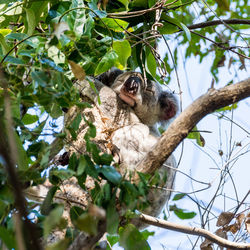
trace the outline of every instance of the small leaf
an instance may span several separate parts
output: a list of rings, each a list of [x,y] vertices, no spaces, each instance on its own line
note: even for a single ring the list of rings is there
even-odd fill
[[[78,176],[83,174],[86,168],[87,164],[87,162],[84,156],[82,154],[79,159],[79,162],[77,170],[77,174]]]
[[[203,137],[201,135],[199,131],[198,133],[198,129],[196,125],[193,129],[195,131],[191,131],[188,135],[187,138],[191,139],[195,139],[197,144],[202,147],[206,146],[205,145],[205,141]]]
[[[75,224],[80,215],[84,213],[84,210],[81,208],[76,206],[72,206],[74,207],[71,207],[70,211],[70,215],[71,221]]]
[[[119,236],[113,235],[107,235],[107,239],[110,245],[112,246],[116,244],[119,240]],[[106,248],[109,249],[111,248]]]
[[[154,77],[156,76],[156,70],[157,66],[155,58],[152,53],[150,49],[147,46],[146,53],[146,66],[149,73]]]
[[[122,32],[127,28],[129,23],[125,21],[119,19],[107,18],[102,18],[101,20],[104,22],[107,27],[115,31],[116,32]]]
[[[183,193],[180,194],[176,194],[173,199],[173,201],[176,201],[181,199],[187,195]]]
[[[15,238],[12,232],[11,232],[2,226],[0,226],[0,237],[2,242],[10,249],[16,249],[16,243]]]
[[[34,11],[30,8],[26,8],[28,9],[25,9],[26,13],[26,18],[28,25],[27,24],[28,30],[27,32],[28,36],[32,35],[35,29],[36,25],[36,19]]]
[[[101,169],[100,167],[100,171],[107,179],[108,180],[114,184],[117,185],[121,182],[122,177],[118,171],[117,173],[117,170],[112,166],[108,166],[104,165],[104,167],[103,165]]]
[[[22,119],[22,122],[26,125],[28,125],[36,122],[40,119],[39,118],[37,115],[33,115],[26,113]]]
[[[84,80],[86,75],[84,69],[79,65],[74,62],[69,60],[69,63],[71,67],[71,69],[75,77],[79,80]]]
[[[46,196],[46,197],[43,202],[41,206],[41,214],[44,215],[48,215],[51,209],[51,205],[53,201],[53,198],[58,188],[59,187],[54,186],[52,187],[51,187]]]
[[[113,48],[117,55],[118,55],[118,59],[120,63],[123,67],[124,68],[126,68],[128,59],[131,55],[131,47],[128,41],[126,40],[122,40],[124,41],[114,41],[113,44]]]
[[[217,221],[216,226],[224,226],[230,223],[231,221],[234,217],[234,213],[228,212],[222,212],[219,216],[218,220]]]
[[[115,64],[118,60],[118,56],[114,50],[110,50],[112,51],[107,52],[103,57],[97,66],[97,68],[95,70],[95,76],[105,72],[109,70],[111,67],[115,65]]]
[[[109,234],[113,234],[117,233],[117,231],[119,224],[119,216],[116,210],[115,201],[115,195],[112,200],[109,204],[107,210],[107,231]]]
[[[170,206],[170,211],[174,211],[175,215],[181,219],[183,220],[186,219],[191,219],[195,217],[196,215],[196,213],[194,212],[185,212],[185,209],[181,209],[176,206],[177,205],[174,205]]]
[[[0,42],[2,50],[2,52],[4,55],[7,54],[10,49],[10,48],[6,42],[5,38],[0,32]],[[1,29],[0,31],[1,33]]]
[[[149,250],[150,248],[149,244],[147,242],[144,238],[142,234],[134,225],[130,224],[129,224],[124,227],[125,228],[121,228],[120,227],[119,232],[120,237],[119,242],[122,247],[127,250],[132,250],[136,249],[145,250]]]
[[[16,144],[18,153],[18,159],[17,157],[18,164],[18,168],[21,170],[27,170],[28,166],[28,159],[25,149],[24,151],[23,145],[21,141],[19,136],[15,133]]]
[[[60,223],[62,215],[64,210],[64,206],[62,205],[60,205],[58,206],[50,212],[48,216],[47,215],[43,223],[44,235],[45,238],[47,238],[51,231]]]
[[[141,233],[143,236],[145,240],[147,240],[149,236],[154,236],[155,232],[151,232],[147,230],[143,230]]]
[[[76,224],[79,230],[83,231],[91,235],[96,235],[97,233],[98,219],[91,215],[87,213],[85,213],[81,215],[77,218]]]
[[[191,35],[190,31],[187,27],[187,26],[180,22],[180,24],[187,37],[188,41],[191,41]]]

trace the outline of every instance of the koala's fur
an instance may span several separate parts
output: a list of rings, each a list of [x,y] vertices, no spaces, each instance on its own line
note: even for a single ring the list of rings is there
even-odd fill
[[[93,140],[103,152],[114,154],[115,162],[120,164],[119,170],[122,175],[135,170],[136,166],[139,162],[153,147],[157,143],[158,139],[151,127],[157,122],[167,122],[167,116],[161,113],[166,111],[162,104],[166,98],[162,96],[166,94],[156,83],[149,81],[145,84],[141,74],[133,72],[113,73],[112,83],[107,84],[105,81],[111,78],[104,76],[94,81],[97,92],[98,91],[101,104],[98,104],[98,98],[95,92],[90,86],[87,80],[77,81],[76,86],[80,93],[83,101],[91,103],[93,107],[82,110],[75,106],[69,109],[65,117],[64,126],[66,132],[68,127],[74,119],[79,113],[84,115],[85,119],[93,123],[96,128],[96,136]],[[158,216],[163,207],[170,196],[170,191],[166,190],[172,188],[174,180],[175,172],[173,169],[176,165],[174,157],[171,155],[164,165],[160,168],[159,173],[161,177],[161,182],[157,188],[151,188],[148,197],[150,204],[143,212],[152,216]],[[80,188],[75,178],[64,181],[56,193],[55,197],[65,203],[65,210],[64,217],[69,220],[69,213],[71,205],[78,205],[85,209],[91,202],[87,191]],[[86,153],[86,144],[84,137],[88,127],[83,118],[77,132],[77,136],[76,141],[72,139],[69,132],[67,136],[67,145],[66,150],[71,154],[76,153],[77,155]],[[132,74],[142,80],[140,81],[135,92],[134,105],[125,101],[121,95],[123,83]],[[43,198],[47,195],[45,189],[48,191],[52,184],[48,183],[29,189],[26,193],[31,198],[35,196]],[[88,190],[94,188],[94,181],[88,177],[85,184]],[[134,221],[139,228],[146,226]],[[176,108],[177,113],[177,104],[172,107]],[[59,238],[65,237],[63,233]],[[173,117],[172,113],[169,119]],[[78,190],[73,192],[70,190]],[[167,167],[168,165],[172,168]]]

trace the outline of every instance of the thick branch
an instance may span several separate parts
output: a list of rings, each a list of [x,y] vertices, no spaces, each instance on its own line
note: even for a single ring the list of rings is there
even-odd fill
[[[184,233],[194,235],[202,236],[211,241],[221,246],[226,247],[232,249],[250,249],[250,244],[238,243],[229,241],[214,234],[204,229],[195,227],[191,227],[182,225],[176,223],[170,222],[153,217],[145,214],[141,214],[139,218],[139,220],[150,225],[152,225],[163,228],[168,229],[175,231]]]
[[[218,109],[239,101],[250,96],[250,78],[249,78],[241,82],[228,86],[222,88],[217,90],[215,89],[209,89],[208,92],[199,98],[183,111],[169,127],[166,132],[162,135],[158,142],[155,146],[137,166],[136,169],[137,171],[147,173],[154,173],[165,161],[176,148],[179,144],[188,134],[192,129],[202,118]]]
[[[218,20],[208,21],[200,23],[195,24],[188,26],[188,29],[192,30],[195,29],[208,27],[222,24],[226,23],[227,24],[245,24],[250,25],[250,20],[248,19],[228,19],[226,20]]]

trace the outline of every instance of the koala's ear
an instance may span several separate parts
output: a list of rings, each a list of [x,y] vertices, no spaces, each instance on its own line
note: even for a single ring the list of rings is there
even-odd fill
[[[110,87],[114,82],[116,78],[120,75],[124,73],[123,71],[116,68],[111,68],[110,70],[96,77],[99,81],[100,81],[105,85]]]

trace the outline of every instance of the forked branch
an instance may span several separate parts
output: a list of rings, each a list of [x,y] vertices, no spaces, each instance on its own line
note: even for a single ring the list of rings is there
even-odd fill
[[[213,88],[209,89],[207,93],[201,96],[182,112],[163,134],[155,146],[139,163],[136,169],[137,171],[145,173],[153,173],[162,166],[165,161],[198,122],[207,115],[213,112],[218,109],[229,105],[244,99],[250,96],[250,78],[232,85],[227,86],[217,90]],[[136,180],[138,177],[135,177]]]

